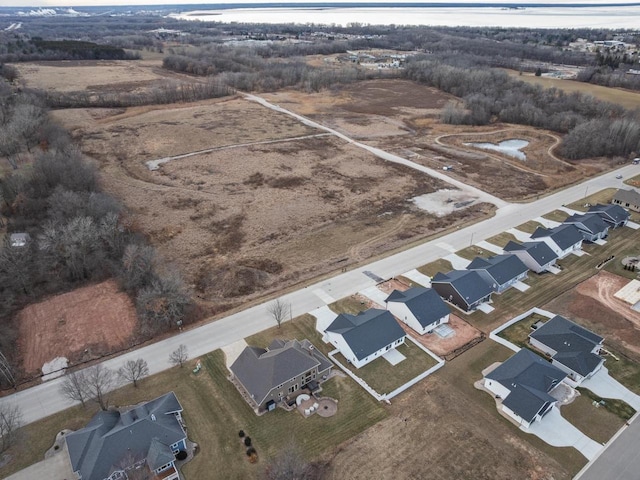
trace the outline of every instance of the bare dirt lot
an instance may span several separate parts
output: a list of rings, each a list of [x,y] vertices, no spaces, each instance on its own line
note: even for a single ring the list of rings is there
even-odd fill
[[[580,284],[574,289],[564,294],[547,304],[544,308],[553,312],[575,319],[580,323],[591,329],[605,338],[605,342],[620,344],[625,348],[640,356],[640,313],[633,311],[629,305],[613,296],[618,290],[628,283],[628,279],[603,271]]]
[[[439,122],[440,111],[449,102],[459,102],[456,98],[443,92],[410,81],[394,79],[382,79],[365,81],[316,94],[293,91],[285,91],[263,95],[271,101],[296,112],[305,115],[348,135],[416,162],[439,170],[447,166],[454,166],[447,175],[508,200],[520,200],[542,194],[603,171],[609,165],[604,160],[597,159],[571,163],[560,158],[553,152],[561,139],[553,133],[521,126],[501,125],[474,127],[444,125]],[[525,139],[531,142],[525,150],[527,161],[521,161],[500,153],[483,151],[463,144],[469,142],[495,142],[510,139]]]
[[[137,324],[135,308],[127,294],[119,291],[116,281],[107,281],[102,283],[78,289],[68,293],[55,296],[39,303],[28,306],[19,313],[19,331],[24,371],[28,374],[37,373],[44,363],[60,356],[67,357],[72,364],[82,360],[88,360],[125,347],[133,334]]]

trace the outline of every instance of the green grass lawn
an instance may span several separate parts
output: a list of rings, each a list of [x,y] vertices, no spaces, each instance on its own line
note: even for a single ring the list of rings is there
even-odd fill
[[[389,393],[430,368],[436,365],[436,361],[416,345],[409,341],[404,344],[397,347],[397,351],[407,358],[393,367],[388,361],[381,357],[358,369],[348,362],[342,354],[337,354],[336,359],[380,394]]]
[[[456,252],[456,256],[457,255],[468,260],[472,260],[478,256],[486,258],[496,255],[494,253],[477,246],[473,245],[465,248]]]
[[[487,239],[488,242],[498,246],[503,249],[509,241],[518,242],[515,236],[507,232],[503,232]]]
[[[532,234],[537,228],[542,227],[544,226],[538,222],[531,220],[530,220],[516,227],[516,229],[526,233]]]
[[[439,259],[435,261],[417,268],[419,272],[432,278],[437,272],[445,273],[449,271],[453,270],[453,265],[448,261],[443,259]]]
[[[597,192],[590,195],[582,199],[567,205],[565,205],[569,208],[583,212],[587,211],[589,207],[585,207],[586,204],[594,205],[599,203],[602,204],[606,204],[610,203],[617,189],[613,188],[609,188]]]
[[[315,415],[305,419],[296,412],[286,412],[280,409],[258,417],[242,398],[235,388],[227,379],[228,372],[225,366],[223,353],[219,350],[202,357],[203,368],[197,376],[191,373],[191,363],[183,368],[174,368],[142,380],[139,387],[125,386],[112,394],[112,405],[131,405],[152,399],[170,391],[175,392],[184,409],[183,416],[187,425],[189,438],[199,444],[201,453],[183,468],[185,479],[240,479],[254,478],[264,469],[269,459],[290,441],[294,441],[307,458],[312,459],[363,431],[388,416],[385,408],[349,378],[335,377],[324,383],[322,394],[339,400],[338,411],[334,417],[324,418]],[[44,453],[53,443],[55,434],[64,428],[77,429],[85,425],[96,411],[95,407],[88,408],[74,407],[24,427],[21,443],[7,453],[14,459],[0,469],[0,477],[4,477],[44,458]],[[237,435],[242,428],[252,439],[260,459],[257,465],[250,465]]]
[[[505,339],[514,344],[522,348],[528,348],[528,336],[532,331],[531,326],[539,321],[545,322],[549,320],[548,317],[535,313],[534,312],[520,321],[499,332],[498,336]]]
[[[558,222],[562,222],[566,220],[569,216],[569,214],[561,210],[555,210],[553,211],[548,213],[544,215],[543,214],[543,218],[554,221]]]
[[[569,421],[582,432],[599,443],[607,442],[623,425],[629,417],[630,407],[625,402],[606,400],[605,406],[594,406],[593,400],[599,401],[601,399],[588,390],[582,388],[578,388],[581,394],[572,403],[562,406],[560,410],[563,417]]]

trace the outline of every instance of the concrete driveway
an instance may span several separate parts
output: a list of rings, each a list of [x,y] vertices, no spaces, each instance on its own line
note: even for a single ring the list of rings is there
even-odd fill
[[[568,421],[562,417],[559,410],[554,406],[551,411],[544,416],[541,421],[534,422],[529,428],[520,427],[524,432],[532,434],[540,438],[550,445],[558,447],[574,447],[589,460],[594,459],[603,446],[585,435]]]
[[[452,265],[454,269],[459,270],[464,270],[471,262],[465,258],[461,257],[454,253],[444,256],[443,259],[449,261]]]
[[[316,330],[322,335],[324,335],[324,332],[335,319],[338,315],[332,310],[327,306],[323,306],[314,310],[309,313],[317,319],[316,324]]]
[[[513,235],[520,242],[526,242],[531,241],[530,234],[527,233],[519,230],[515,228],[511,228],[507,230],[507,232]]]
[[[431,278],[428,276],[423,274],[416,269],[413,269],[401,275],[422,286],[429,288],[431,287]]]
[[[597,373],[590,378],[582,382],[581,386],[588,389],[597,395],[603,398],[609,398],[623,400],[637,411],[640,411],[640,396],[636,395],[610,376],[606,367],[603,366]]]
[[[33,480],[37,479],[58,480],[71,480],[76,478],[71,466],[66,448],[66,441],[65,448],[51,457],[30,466],[8,477],[4,480]]]

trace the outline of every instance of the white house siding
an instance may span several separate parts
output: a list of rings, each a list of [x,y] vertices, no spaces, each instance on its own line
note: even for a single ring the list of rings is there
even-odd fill
[[[536,273],[540,273],[546,270],[547,268],[552,262],[549,263],[542,266],[537,263],[527,252],[523,251],[516,251],[510,252],[516,255],[528,268]]]
[[[580,385],[580,383],[585,379],[581,375],[566,366],[554,359],[552,359],[551,363],[558,368],[569,375],[563,380],[567,383],[572,387],[575,388]]]
[[[350,363],[357,368],[360,368],[381,356],[387,351],[387,347],[391,348],[395,348],[403,343],[404,343],[404,337],[389,345],[382,348],[376,352],[362,359],[358,360],[355,354],[341,335],[331,332],[325,332],[326,336],[331,344],[333,344]]]
[[[529,341],[531,345],[548,355],[551,356],[555,355],[557,352],[534,338],[530,337],[529,336]]]
[[[502,293],[510,288],[516,283],[519,281],[526,279],[529,273],[525,272],[520,275],[499,286],[497,292],[498,293]]]
[[[506,414],[515,420],[518,424],[523,426],[527,428],[530,426],[530,423],[521,418],[521,417],[514,412],[503,404],[501,408]]]
[[[497,381],[491,379],[485,378],[484,382],[484,386],[491,392],[495,395],[503,399],[509,395],[510,391],[509,389],[505,387]]]
[[[433,330],[437,326],[443,323],[447,323],[450,319],[448,314],[435,322],[424,327],[421,324],[415,316],[407,306],[407,305],[403,303],[389,301],[391,302],[387,302],[387,309],[399,320],[407,325],[413,330],[421,335],[425,334]]]
[[[559,258],[563,258],[570,254],[572,251],[577,250],[581,248],[582,241],[576,244],[575,244],[568,248],[563,250],[549,237],[545,237],[540,239],[546,243],[558,256]]]

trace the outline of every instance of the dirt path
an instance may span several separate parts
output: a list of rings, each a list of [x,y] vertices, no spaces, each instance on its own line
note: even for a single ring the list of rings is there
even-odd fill
[[[349,249],[348,254],[351,259],[355,261],[361,260],[361,254],[363,250],[369,246],[374,244],[385,238],[389,237],[395,234],[401,230],[407,219],[407,215],[402,215],[396,225],[390,229],[386,230],[380,234],[370,238],[367,240],[359,244],[355,245]]]
[[[509,203],[484,191],[454,179],[435,170],[413,162],[404,158],[378,148],[358,142],[338,131],[328,127],[296,113],[269,102],[263,98],[247,93],[243,93],[244,97],[250,101],[256,102],[274,111],[288,115],[308,126],[326,131],[359,148],[361,148],[386,161],[399,164],[406,166],[453,185],[459,189],[470,193],[471,195],[479,197],[479,201],[493,204],[499,208],[509,205]]]
[[[612,275],[606,272],[601,272],[596,279],[597,290],[589,289],[579,289],[580,293],[596,299],[606,305],[606,306],[631,322],[640,330],[640,313],[633,310],[626,304],[614,297],[615,293],[628,283],[628,280],[623,278]]]

